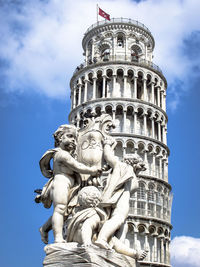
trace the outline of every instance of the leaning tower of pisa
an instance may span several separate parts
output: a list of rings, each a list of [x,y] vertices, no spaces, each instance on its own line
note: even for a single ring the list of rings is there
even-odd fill
[[[111,133],[117,142],[115,153],[121,160],[127,154],[138,154],[145,162],[147,169],[139,174],[139,189],[131,196],[130,205],[130,213],[128,219],[128,231],[127,238],[130,246],[139,249],[148,249],[149,253],[146,259],[140,263],[140,266],[170,266],[170,255],[169,250],[171,223],[171,187],[168,181],[168,162],[169,150],[167,146],[167,129],[166,96],[167,82],[160,68],[152,62],[155,43],[154,39],[150,31],[145,25],[130,19],[117,18],[110,21],[101,21],[89,27],[84,36],[82,42],[85,60],[74,72],[70,82],[71,92],[71,112],[69,116],[69,121],[79,127],[83,127],[83,114],[91,111],[99,115],[106,113],[110,114],[115,122],[116,127]]]

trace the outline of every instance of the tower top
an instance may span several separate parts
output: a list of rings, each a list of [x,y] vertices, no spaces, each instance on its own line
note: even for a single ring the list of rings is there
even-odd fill
[[[135,20],[130,19],[126,18],[113,18],[109,21],[107,20],[99,21],[91,25],[87,30],[84,35],[82,43],[83,48],[85,52],[85,49],[87,44],[92,38],[105,32],[112,31],[119,31],[119,30],[127,32],[132,32],[136,34],[139,39],[142,35],[144,37],[151,47],[151,50],[153,50],[155,45],[155,42],[153,37],[149,29],[143,24]]]

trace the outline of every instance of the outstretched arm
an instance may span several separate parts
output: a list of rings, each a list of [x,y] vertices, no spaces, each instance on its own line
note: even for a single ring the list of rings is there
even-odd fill
[[[70,154],[65,152],[66,153],[60,152],[59,155],[58,160],[65,166],[76,172],[84,174],[87,174],[96,175],[100,170],[96,167],[95,166],[89,167],[79,162],[73,158]]]

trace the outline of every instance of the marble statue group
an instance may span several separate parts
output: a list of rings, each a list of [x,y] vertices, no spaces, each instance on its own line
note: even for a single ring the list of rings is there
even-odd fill
[[[131,194],[138,188],[138,172],[145,170],[145,165],[142,160],[135,154],[128,154],[122,162],[115,154],[116,140],[109,134],[114,125],[111,116],[107,114],[102,114],[99,118],[93,114],[84,117],[84,125],[80,130],[72,125],[62,125],[54,132],[55,148],[48,150],[42,157],[40,161],[40,168],[42,173],[48,180],[42,190],[36,190],[37,194],[34,200],[38,203],[43,203],[45,208],[50,208],[53,204],[53,214],[40,228],[41,240],[48,245],[48,232],[53,229],[54,239],[54,243],[64,243],[75,242],[84,247],[94,246],[98,248],[109,250],[132,257],[138,260],[144,259],[147,255],[147,251],[139,251],[131,247],[125,242],[128,229],[126,220],[129,212],[129,202]]]

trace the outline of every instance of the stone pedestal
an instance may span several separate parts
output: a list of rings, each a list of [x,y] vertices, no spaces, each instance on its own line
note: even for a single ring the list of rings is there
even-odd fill
[[[139,267],[139,264],[132,258],[115,252],[115,251],[103,249],[96,247],[97,246],[84,247],[74,242],[70,243],[64,243],[50,244],[44,247],[46,254],[43,264],[44,267]]]

